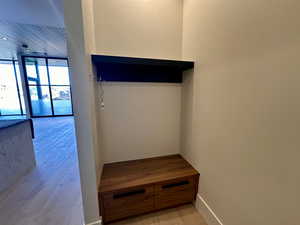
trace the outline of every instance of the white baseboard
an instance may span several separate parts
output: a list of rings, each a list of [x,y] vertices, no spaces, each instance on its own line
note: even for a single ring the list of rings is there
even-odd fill
[[[199,211],[204,218],[208,225],[224,225],[211,208],[203,198],[198,194],[197,197],[195,204],[196,209]]]
[[[93,223],[85,224],[88,225],[102,225],[102,221],[100,218],[100,220],[92,222]]]

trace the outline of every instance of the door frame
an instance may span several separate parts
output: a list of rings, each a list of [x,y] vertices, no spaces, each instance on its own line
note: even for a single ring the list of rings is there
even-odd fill
[[[29,108],[30,116],[33,118],[42,118],[53,117],[57,117],[74,116],[73,105],[72,91],[71,82],[70,85],[51,85],[50,82],[50,75],[49,73],[48,60],[51,59],[67,60],[68,69],[69,67],[69,63],[68,58],[62,57],[39,56],[26,55],[22,55],[21,57],[23,69],[25,77],[25,83]],[[25,61],[25,58],[40,58],[45,59],[48,82],[48,85],[40,85],[43,86],[48,86],[49,88],[51,111],[52,115],[40,115],[38,116],[33,114],[32,104],[31,99],[30,92],[29,88],[30,86],[28,82],[28,78]],[[53,103],[51,86],[69,86],[70,88],[71,108],[72,113],[71,114],[61,115],[56,115],[54,114],[54,110]],[[69,81],[70,79],[70,72],[69,74]]]

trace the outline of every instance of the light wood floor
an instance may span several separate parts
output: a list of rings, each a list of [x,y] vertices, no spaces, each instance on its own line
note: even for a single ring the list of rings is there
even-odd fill
[[[37,163],[37,167],[27,175],[18,181],[19,182],[7,191],[0,194],[0,225],[82,225],[82,209],[80,184],[74,130],[72,117],[60,117],[58,118],[43,118],[34,120],[34,124],[36,137],[34,141]]]
[[[207,225],[203,218],[196,210],[193,205],[189,204],[191,205],[186,205],[171,209],[161,211],[140,216],[114,223],[111,224],[114,225]]]

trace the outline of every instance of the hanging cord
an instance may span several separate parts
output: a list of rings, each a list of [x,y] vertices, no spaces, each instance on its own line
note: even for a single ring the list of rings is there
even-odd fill
[[[99,87],[100,85],[99,96],[100,104],[101,108],[104,108],[104,93],[102,77],[100,75]]]

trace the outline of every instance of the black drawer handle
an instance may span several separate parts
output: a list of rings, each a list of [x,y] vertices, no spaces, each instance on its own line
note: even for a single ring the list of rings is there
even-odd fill
[[[145,189],[142,189],[138,190],[127,192],[115,194],[113,196],[114,199],[117,199],[130,196],[141,194],[144,194],[146,192]]]
[[[165,189],[174,187],[181,186],[189,184],[189,181],[182,181],[180,182],[174,183],[163,185],[162,188]]]

